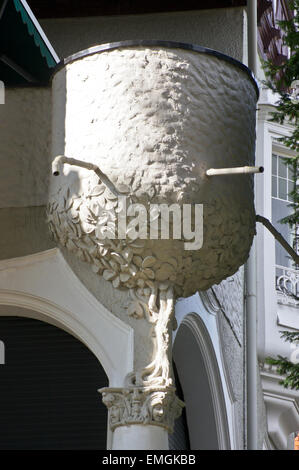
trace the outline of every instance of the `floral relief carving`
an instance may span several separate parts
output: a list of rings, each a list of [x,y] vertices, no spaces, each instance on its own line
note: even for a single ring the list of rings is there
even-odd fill
[[[116,239],[115,228],[117,231],[117,213],[120,209],[118,197],[102,184],[98,184],[88,192],[78,196],[70,197],[70,189],[66,190],[66,195],[59,200],[60,204],[55,201],[48,205],[48,223],[54,239],[64,246],[70,251],[75,253],[81,260],[91,263],[93,271],[103,276],[104,280],[111,281],[114,287],[121,287],[143,289],[143,294],[149,296],[151,287],[151,280],[170,278],[177,266],[176,258],[170,259],[168,263],[161,263],[148,249],[149,255],[143,253],[146,245],[144,240],[134,239],[127,234],[125,239]],[[123,184],[117,187],[121,194],[128,195],[129,190],[127,185]],[[136,197],[128,196],[127,205],[136,201]],[[132,228],[128,224],[127,233]],[[134,317],[134,312],[130,310],[130,314]],[[154,190],[150,194],[154,194]]]
[[[117,219],[122,201],[103,184],[97,183],[89,190],[79,195],[72,194],[69,188],[48,204],[48,223],[54,239],[82,260],[91,264],[93,271],[112,283],[115,288],[126,288],[141,292],[143,297],[150,297],[151,283],[168,281],[173,284],[175,296],[188,296],[199,290],[205,290],[212,285],[217,284],[226,276],[233,275],[240,260],[245,261],[248,253],[248,243],[242,244],[241,238],[250,238],[254,232],[254,215],[246,208],[239,216],[232,211],[223,212],[223,205],[230,203],[220,198],[203,202],[205,228],[203,249],[187,251],[183,247],[184,239],[179,240],[175,239],[163,240],[159,239],[161,230],[159,225],[157,240],[132,238],[132,227],[127,223],[125,237],[118,239],[117,228]],[[118,183],[117,189],[126,202],[127,207],[131,204],[141,203],[148,208],[148,233],[150,233],[150,202],[156,203],[154,196],[157,192],[154,186],[138,196],[131,191],[135,184],[131,177],[127,183]],[[135,313],[130,306],[129,315],[141,317],[142,303],[135,297],[132,304],[136,306]],[[252,219],[252,234],[248,232],[247,222]],[[172,235],[171,220],[169,231]],[[181,198],[181,192],[176,196]]]
[[[128,315],[135,319],[144,318],[151,324],[151,336],[153,344],[154,358],[146,367],[127,376],[127,386],[172,386],[173,382],[170,356],[171,330],[175,329],[174,304],[175,298],[189,289],[194,289],[211,276],[216,280],[219,271],[222,278],[221,266],[217,268],[218,259],[226,256],[227,242],[224,234],[224,247],[215,258],[215,270],[213,266],[213,251],[183,251],[180,240],[164,240],[166,249],[171,255],[163,258],[163,248],[154,240],[132,238],[126,233],[124,239],[118,239],[116,219],[120,210],[118,197],[99,181],[79,195],[73,195],[70,188],[48,205],[48,223],[54,238],[83,261],[90,263],[93,271],[111,283],[114,288],[129,289]],[[125,199],[126,206],[141,201],[145,206],[149,205],[156,193],[155,189],[146,188],[146,192],[138,195],[132,193],[130,189],[135,184],[130,181],[118,183],[117,190]],[[206,206],[206,215],[211,222],[210,229],[212,234],[215,223],[220,232],[221,228],[220,214],[216,216],[220,202],[213,201]],[[127,226],[127,231],[131,230],[130,222]],[[204,271],[201,279],[199,275]],[[212,243],[209,239],[206,244]]]

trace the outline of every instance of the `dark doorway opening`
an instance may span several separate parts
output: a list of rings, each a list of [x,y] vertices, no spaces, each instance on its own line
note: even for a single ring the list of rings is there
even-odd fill
[[[107,423],[107,411],[97,390],[108,385],[108,379],[98,360],[84,344],[66,332],[49,324],[36,320],[21,317],[1,316],[0,321],[0,339],[5,345],[5,364],[0,366],[0,449],[53,449],[106,449]]]

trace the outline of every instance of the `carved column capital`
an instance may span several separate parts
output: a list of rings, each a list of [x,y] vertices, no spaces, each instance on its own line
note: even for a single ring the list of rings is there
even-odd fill
[[[180,416],[184,403],[175,396],[175,387],[133,387],[131,388],[103,388],[98,391],[102,394],[102,401],[107,407],[110,412],[110,418],[109,418],[111,430],[113,430],[119,426],[125,426],[134,424],[155,425],[166,428],[168,432],[172,433],[175,419]]]

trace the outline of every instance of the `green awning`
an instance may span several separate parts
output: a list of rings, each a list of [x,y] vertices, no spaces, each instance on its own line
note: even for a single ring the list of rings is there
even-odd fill
[[[51,75],[53,69],[59,61],[59,59],[25,0],[0,0],[0,78],[6,86],[12,86],[30,84],[47,84]]]

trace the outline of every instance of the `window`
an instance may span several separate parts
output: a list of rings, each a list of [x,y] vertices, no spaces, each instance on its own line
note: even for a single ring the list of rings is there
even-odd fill
[[[286,164],[285,157],[273,153],[272,158],[272,223],[292,247],[293,243],[291,229],[287,224],[280,223],[281,219],[292,213],[292,208],[289,206],[291,202],[290,193],[294,188],[295,183],[292,168]],[[276,264],[287,267],[293,267],[293,261],[280,244],[276,242]]]
[[[289,194],[294,188],[294,177],[292,169],[290,166],[286,165],[284,157],[273,154],[272,157],[272,197],[277,198],[284,201],[291,201]],[[284,214],[283,217],[288,214]]]
[[[281,234],[295,250],[295,237],[293,231],[288,225],[279,221],[292,213],[293,209],[289,207],[292,200],[289,194],[294,188],[295,182],[292,168],[286,164],[285,157],[276,154],[272,154],[272,223]],[[293,260],[279,243],[275,241],[276,277],[276,288],[279,294],[279,299],[284,303],[295,305],[299,305],[298,297],[299,293],[299,274]]]

